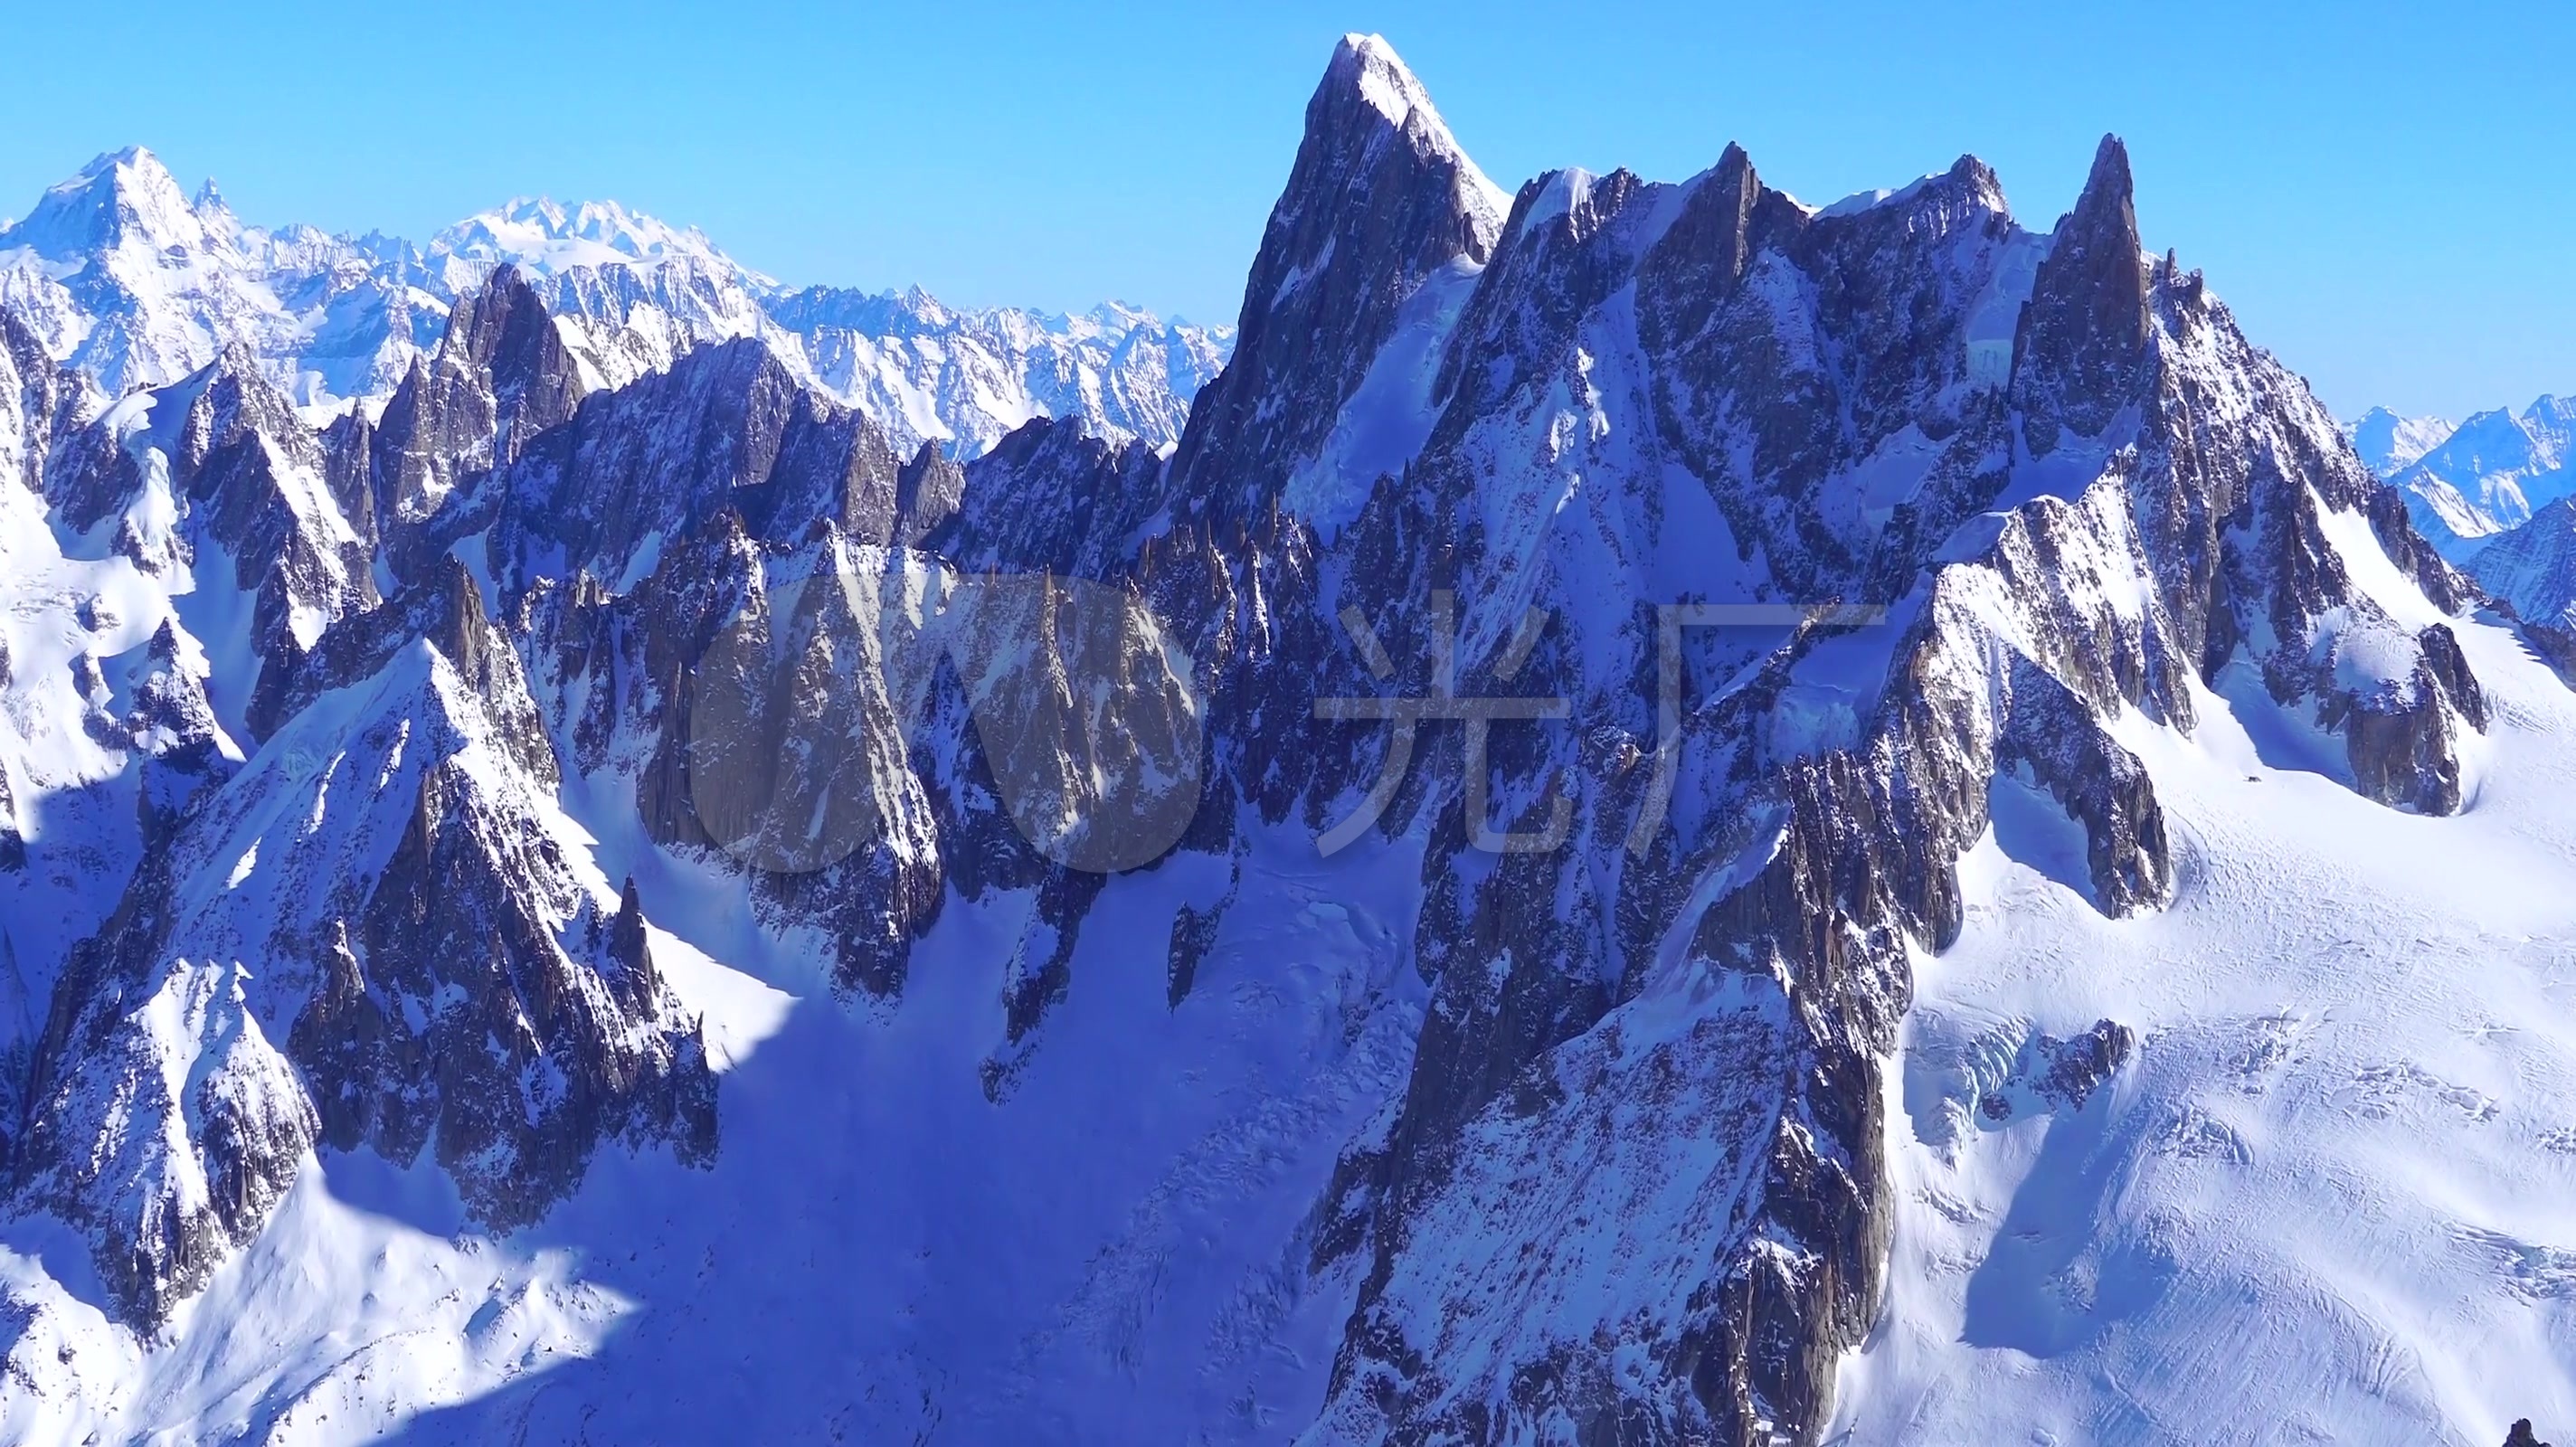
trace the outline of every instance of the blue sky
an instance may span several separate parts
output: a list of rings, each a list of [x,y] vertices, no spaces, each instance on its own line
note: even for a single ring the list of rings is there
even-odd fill
[[[1304,100],[1343,30],[1384,32],[1422,77],[1469,152],[1505,186],[1562,163],[1680,179],[1742,140],[1767,180],[1812,201],[1905,181],[1972,150],[1994,164],[2024,221],[2046,227],[2072,198],[2099,133],[2116,129],[2131,143],[2146,241],[2204,269],[2250,330],[2349,414],[2372,402],[2457,413],[2576,389],[2576,6],[2162,4],[2151,7],[1980,5],[1173,4],[836,6],[783,0],[522,7],[438,0],[397,21],[321,3],[126,4],[105,15],[9,0],[7,84],[0,86],[0,214],[15,214],[97,152],[136,142],[158,151],[188,186],[211,172],[244,219],[418,235],[520,192],[614,199],[705,230],[742,260],[791,281],[924,286],[955,302],[1075,307],[1111,295],[1200,319],[1231,319],[1262,221],[1293,156]]]

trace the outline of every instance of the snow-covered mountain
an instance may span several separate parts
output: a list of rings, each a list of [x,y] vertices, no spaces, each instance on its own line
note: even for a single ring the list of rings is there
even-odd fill
[[[2402,417],[2384,407],[2373,407],[2346,430],[2364,464],[2381,477],[2388,477],[2407,466],[2455,432],[2459,425],[2455,420],[2434,416]]]
[[[88,374],[112,395],[175,381],[235,344],[271,363],[278,381],[306,401],[370,394],[397,381],[408,357],[438,334],[447,300],[417,254],[397,243],[369,246],[298,227],[273,234],[239,225],[210,183],[191,202],[155,156],[135,148],[100,157],[76,176],[50,189],[24,219],[0,229],[0,305],[17,312],[53,356]]]
[[[2423,431],[2402,432],[2431,419],[2384,428],[2385,409],[2376,409],[2354,428],[2365,459],[2404,495],[2417,528],[2453,561],[2466,561],[2497,535],[2523,524],[2552,502],[2576,493],[2576,400],[2542,396],[2519,415],[2501,409],[2480,413],[2405,457],[2406,450],[2425,439]],[[2392,439],[2383,446],[2373,442],[2384,432]]]
[[[2511,605],[2523,619],[2576,628],[2576,560],[2576,499],[2561,498],[2538,511],[2528,522],[2497,537],[2476,555],[2470,571],[2492,596]]]
[[[2126,148],[2105,137],[2075,206],[2034,231],[1980,160],[1819,210],[1768,184],[1739,147],[1681,182],[1568,170],[1495,187],[1384,40],[1336,46],[1249,273],[1238,344],[1168,451],[1075,417],[1028,422],[962,465],[782,343],[827,328],[912,342],[946,315],[922,298],[769,300],[748,330],[679,347],[563,289],[582,276],[670,317],[631,266],[493,267],[373,410],[307,415],[247,344],[120,397],[0,309],[0,1162],[0,1435],[21,1442],[702,1441],[1717,1443],[2088,1441],[2495,1443],[2515,1418],[2576,1422],[2576,1033],[2564,941],[2576,936],[2576,694],[2426,541],[2303,384],[2245,337],[2201,274],[2142,247]],[[847,376],[912,376],[931,348],[884,346]],[[625,221],[536,218],[613,250]]]
[[[611,204],[522,199],[443,229],[423,247],[377,234],[351,239],[300,226],[273,232],[240,224],[209,183],[192,202],[152,153],[136,148],[103,157],[48,193],[22,222],[0,227],[0,306],[17,311],[54,357],[85,373],[113,396],[174,381],[239,345],[294,402],[324,415],[353,400],[380,404],[438,340],[450,309],[507,264],[538,280],[551,312],[570,330],[593,387],[621,386],[705,344],[757,335],[823,391],[872,413],[905,448],[935,438],[960,457],[978,455],[1011,430],[1037,417],[1078,416],[1106,438],[1175,441],[1193,394],[1224,363],[1231,329],[1194,327],[1111,304],[1074,318],[1010,309],[952,311],[917,291],[877,295],[826,286],[791,292],[728,257],[705,236]]]
[[[437,233],[427,248],[431,255],[492,267],[511,263],[545,276],[578,269],[687,260],[723,273],[748,290],[765,293],[776,288],[775,280],[737,265],[696,228],[679,229],[612,203],[584,203],[568,208],[548,198],[518,198],[498,210],[477,214]]]
[[[2521,620],[2523,641],[2576,686],[2576,498],[2563,498],[2540,509],[2528,522],[2497,535],[2474,555],[2468,568],[2480,586]]]

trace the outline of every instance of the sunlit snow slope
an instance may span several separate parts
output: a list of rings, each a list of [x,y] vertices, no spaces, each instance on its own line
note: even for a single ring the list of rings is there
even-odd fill
[[[1998,784],[1994,828],[1970,858],[1968,923],[1957,947],[1921,961],[1894,1121],[1894,1174],[1902,1196],[1886,1316],[1847,1372],[1839,1424],[1854,1442],[2496,1443],[2516,1417],[2576,1422],[2576,809],[2576,698],[2498,627],[2460,630],[2498,715],[2469,810],[2448,820],[2403,815],[2372,805],[2314,773],[2310,739],[2250,734],[2212,699],[2192,738],[2140,726],[2126,736],[2152,769],[2179,842],[2181,886],[2171,909],[2112,922],[2062,882],[2080,876],[2082,841],[2017,785]],[[2021,1075],[2033,1035],[2068,1037],[2106,1016],[2137,1032],[2136,1064],[2078,1110],[2034,1098]]]

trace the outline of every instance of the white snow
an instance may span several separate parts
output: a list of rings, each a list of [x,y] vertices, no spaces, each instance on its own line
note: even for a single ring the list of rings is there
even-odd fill
[[[510,263],[548,274],[634,262],[656,262],[685,256],[731,272],[751,291],[770,291],[777,283],[762,274],[738,266],[696,228],[675,228],[653,217],[637,214],[614,202],[581,202],[568,207],[547,198],[521,197],[500,208],[471,216],[436,234],[428,252],[494,264]]]
[[[366,1154],[310,1162],[277,1219],[148,1352],[103,1321],[72,1270],[81,1250],[24,1221],[0,1230],[0,1279],[43,1305],[30,1329],[76,1354],[84,1390],[76,1399],[0,1391],[0,1437],[33,1444],[82,1440],[357,1442],[398,1431],[405,1442],[554,1440],[580,1418],[594,1440],[909,1440],[934,1423],[968,1441],[1042,1440],[1068,1430],[1068,1409],[1100,1440],[1269,1442],[1316,1411],[1351,1285],[1307,1277],[1309,1213],[1345,1140],[1402,1087],[1424,994],[1410,961],[1413,862],[1368,845],[1327,866],[1295,829],[1258,838],[1238,904],[1181,1007],[1166,1004],[1164,934],[1177,901],[1210,898],[1225,865],[1199,856],[1113,881],[1084,928],[1072,988],[1008,1096],[987,1100],[977,1067],[1001,1043],[1000,970],[1030,918],[1026,894],[951,905],[919,952],[900,1012],[852,1011],[817,993],[820,941],[761,934],[732,883],[688,882],[661,856],[631,860],[656,917],[655,958],[682,997],[705,1010],[724,1062],[721,1155],[711,1171],[604,1147],[579,1193],[535,1229],[499,1239],[468,1224],[434,1165],[397,1170]],[[612,860],[634,847],[630,813],[600,848]]]
[[[2448,438],[2460,425],[2454,420],[2432,415],[2404,417],[2383,406],[2374,406],[2345,430],[2367,466],[2382,477],[2390,477]]]
[[[1175,441],[1191,397],[1231,353],[1232,328],[1172,324],[1115,302],[1072,317],[1008,308],[952,312],[916,290],[899,298],[821,288],[795,293],[720,251],[708,237],[613,203],[521,198],[443,229],[424,247],[377,235],[351,239],[296,225],[272,231],[242,226],[209,188],[194,204],[147,150],[108,155],[49,192],[23,222],[0,226],[0,303],[19,313],[54,355],[97,379],[112,396],[181,379],[237,343],[316,425],[353,408],[377,412],[417,359],[435,350],[453,304],[507,263],[531,276],[562,324],[589,386],[614,386],[664,368],[696,345],[756,335],[800,375],[881,421],[905,454],[927,438],[972,457],[1031,417],[1079,415],[1106,437]],[[1365,68],[1374,93],[1418,87],[1386,51]]]
[[[2271,764],[2222,700],[2201,696],[2202,728],[2189,739],[2132,719],[2122,739],[2148,763],[2182,849],[2182,895],[2170,910],[2106,921],[2069,885],[2081,863],[2058,857],[2001,784],[1994,829],[1968,862],[1969,924],[1954,950],[1917,961],[1918,994],[1888,1112],[1899,1212],[1886,1320],[1847,1368],[1836,1428],[1856,1444],[1930,1441],[2498,1443],[2513,1418],[2576,1421],[2576,1110],[2576,821],[2563,806],[2576,784],[2576,699],[2497,629],[2469,625],[2461,638],[2500,715],[2495,760],[2473,810],[2455,819],[2422,819],[2374,806],[2328,778]],[[2068,1036],[2107,1016],[2139,1033],[2137,1062],[2080,1111],[1985,1121],[1962,1064],[2032,1029]]]
[[[1360,514],[1380,477],[1397,474],[1418,454],[1437,420],[1432,395],[1447,344],[1483,267],[1459,257],[1433,273],[1406,303],[1360,385],[1346,401],[1318,455],[1296,471],[1282,490],[1282,508],[1312,522],[1320,536],[1328,541]]]

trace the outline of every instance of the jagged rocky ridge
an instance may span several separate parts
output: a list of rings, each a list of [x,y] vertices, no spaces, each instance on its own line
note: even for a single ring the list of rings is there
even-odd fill
[[[2114,917],[2170,899],[2175,848],[2129,730],[2190,730],[2209,706],[2268,711],[2330,737],[2351,786],[2396,810],[2458,810],[2464,747],[2487,707],[2447,623],[2475,601],[2296,379],[2245,340],[2198,274],[2141,253],[2125,151],[2106,138],[2080,200],[2049,234],[2025,231],[1973,157],[1894,194],[1816,210],[1765,184],[1740,149],[1682,184],[1559,171],[1505,196],[1477,172],[1390,48],[1355,36],[1335,51],[1248,286],[1237,356],[1194,408],[1173,455],[1072,422],[1030,422],[966,468],[822,391],[759,334],[687,350],[618,386],[584,364],[557,295],[506,267],[454,311],[381,412],[310,428],[244,353],[112,405],[12,330],[0,458],[64,570],[142,604],[116,622],[46,617],[83,648],[24,715],[90,737],[98,859],[124,897],[85,943],[21,966],[53,1003],[24,1061],[10,1160],[16,1203],[80,1227],[126,1321],[160,1323],[261,1226],[311,1151],[435,1157],[482,1220],[536,1218],[600,1149],[720,1151],[704,1045],[652,966],[649,900],[598,871],[559,799],[622,797],[656,848],[739,881],[764,927],[822,938],[846,1009],[902,1010],[910,951],[945,911],[1028,893],[981,1087],[999,1103],[1046,1040],[1104,871],[1204,855],[1233,882],[1172,920],[1165,974],[1177,1004],[1239,893],[1256,836],[1336,825],[1393,762],[1386,726],[1316,720],[1316,699],[1423,693],[1448,658],[1458,694],[1563,700],[1561,722],[1430,723],[1363,849],[1421,861],[1410,957],[1430,997],[1405,1084],[1340,1156],[1302,1265],[1350,1310],[1309,1441],[1814,1441],[1881,1296],[1889,1226],[1883,1085],[1916,958],[1961,929],[1957,867],[2001,778],[2037,788],[2084,834],[2087,896]],[[2135,1046],[2110,1020],[2075,1040],[2033,1040],[1999,1100],[2076,1110]],[[1661,635],[1660,604],[1752,606],[1723,625]],[[142,665],[121,718],[101,659]]]
[[[615,387],[664,368],[695,347],[758,336],[805,382],[874,417],[906,452],[926,439],[971,457],[1034,416],[1078,416],[1102,435],[1166,444],[1177,437],[1193,393],[1222,367],[1232,336],[1110,303],[1073,317],[1015,309],[951,310],[919,290],[874,294],[821,285],[793,291],[729,258],[704,237],[602,202],[570,208],[528,198],[454,224],[422,246],[372,233],[357,239],[298,225],[273,231],[242,224],[210,183],[191,201],[152,153],[136,148],[104,156],[48,192],[23,221],[0,225],[0,310],[15,311],[46,350],[115,395],[174,382],[237,346],[297,404],[332,410],[383,402],[444,333],[453,308],[514,265],[538,288],[588,388]]]

